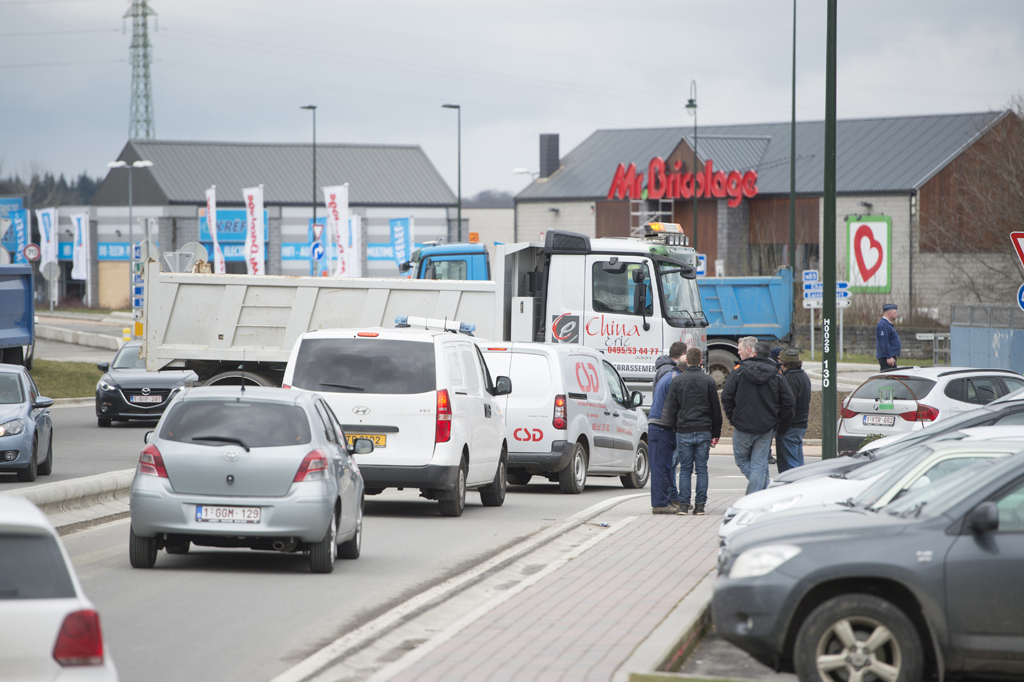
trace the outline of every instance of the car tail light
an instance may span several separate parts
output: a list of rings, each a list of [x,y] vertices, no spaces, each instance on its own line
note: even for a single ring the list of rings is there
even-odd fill
[[[921,403],[915,411],[901,413],[900,417],[907,421],[913,422],[917,421],[928,422],[938,419],[939,413],[939,409],[922,404]]]
[[[562,430],[566,429],[567,425],[566,418],[566,395],[560,394],[555,396],[554,404],[552,425],[555,429]]]
[[[139,473],[145,475],[150,475],[165,478],[169,478],[161,455],[158,449],[154,444],[150,443],[141,451],[139,465]]]
[[[435,443],[445,442],[450,441],[452,412],[448,391],[440,388],[437,392],[436,414]]]
[[[306,455],[300,465],[293,479],[293,482],[299,482],[319,480],[325,480],[328,466],[327,456],[320,449],[315,449]]]
[[[53,652],[53,658],[62,666],[103,665],[103,643],[98,614],[93,610],[82,610],[69,614],[63,621]]]
[[[287,384],[282,384],[282,388],[285,389],[291,389],[291,386]]]
[[[848,408],[844,405],[841,409],[841,414],[842,418],[846,418],[847,419],[855,417],[859,414],[858,413]]]

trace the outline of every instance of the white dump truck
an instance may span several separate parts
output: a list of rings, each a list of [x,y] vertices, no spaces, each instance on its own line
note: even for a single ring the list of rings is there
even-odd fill
[[[300,334],[318,329],[393,326],[397,316],[411,315],[473,323],[476,336],[486,339],[580,344],[604,352],[632,389],[649,393],[656,358],[676,340],[706,349],[706,320],[695,280],[697,256],[676,224],[648,224],[643,238],[592,238],[571,232],[547,231],[544,242],[496,245],[494,281],[428,280],[222,275],[160,272],[156,262],[147,263],[145,282],[144,353],[148,370],[189,367],[207,384],[237,384],[280,385],[290,351]]]

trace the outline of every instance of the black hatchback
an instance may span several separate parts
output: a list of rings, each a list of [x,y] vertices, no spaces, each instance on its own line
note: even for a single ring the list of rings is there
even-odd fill
[[[776,670],[795,671],[803,682],[944,679],[995,677],[1020,680],[1024,672],[1024,448],[1018,455],[978,464],[903,497],[877,512],[859,509],[824,512],[759,524],[735,534],[722,549],[713,600],[714,623],[719,634]]]
[[[167,405],[178,390],[197,381],[199,377],[190,370],[167,370],[156,372],[147,372],[144,358],[140,357],[142,342],[132,341],[124,344],[115,356],[112,363],[98,363],[97,368],[104,373],[97,384],[95,403],[97,422],[100,427],[109,427],[112,421],[145,420],[159,419]]]

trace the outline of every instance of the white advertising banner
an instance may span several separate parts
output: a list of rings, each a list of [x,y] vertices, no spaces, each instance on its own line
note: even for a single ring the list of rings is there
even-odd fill
[[[90,249],[89,232],[89,212],[84,212],[70,215],[73,228],[73,244],[72,255],[73,263],[70,277],[75,280],[88,280],[90,267],[89,258]]]
[[[243,189],[243,197],[246,215],[246,233],[244,251],[247,273],[251,275],[265,275],[264,213],[263,184],[257,187]]]
[[[219,244],[217,232],[216,207],[216,186],[212,185],[210,189],[206,190],[206,214],[208,230],[211,237],[213,248],[213,274],[225,274],[225,264],[223,252]]]
[[[361,216],[358,214],[350,214],[348,221],[348,244],[347,251],[349,255],[348,264],[348,273],[344,276],[353,277],[362,277],[361,222]]]
[[[58,262],[57,208],[49,208],[36,211],[40,235],[40,268],[51,262]]]
[[[351,256],[348,249],[348,184],[335,186],[323,187],[325,204],[327,208],[327,230],[329,237],[329,242],[335,245],[333,257],[334,262],[333,275],[337,277],[351,277],[348,273]]]

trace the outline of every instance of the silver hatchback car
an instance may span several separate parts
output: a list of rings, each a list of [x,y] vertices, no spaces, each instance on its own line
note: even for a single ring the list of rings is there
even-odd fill
[[[373,442],[359,437],[349,447],[340,423],[320,395],[273,388],[202,387],[186,389],[170,404],[154,432],[148,432],[130,492],[130,564],[137,569],[154,567],[159,548],[173,554],[185,554],[191,546],[240,547],[283,552],[308,552],[310,567],[314,573],[331,573],[335,558],[358,559],[361,546],[363,503],[363,480],[352,455],[372,452]]]

